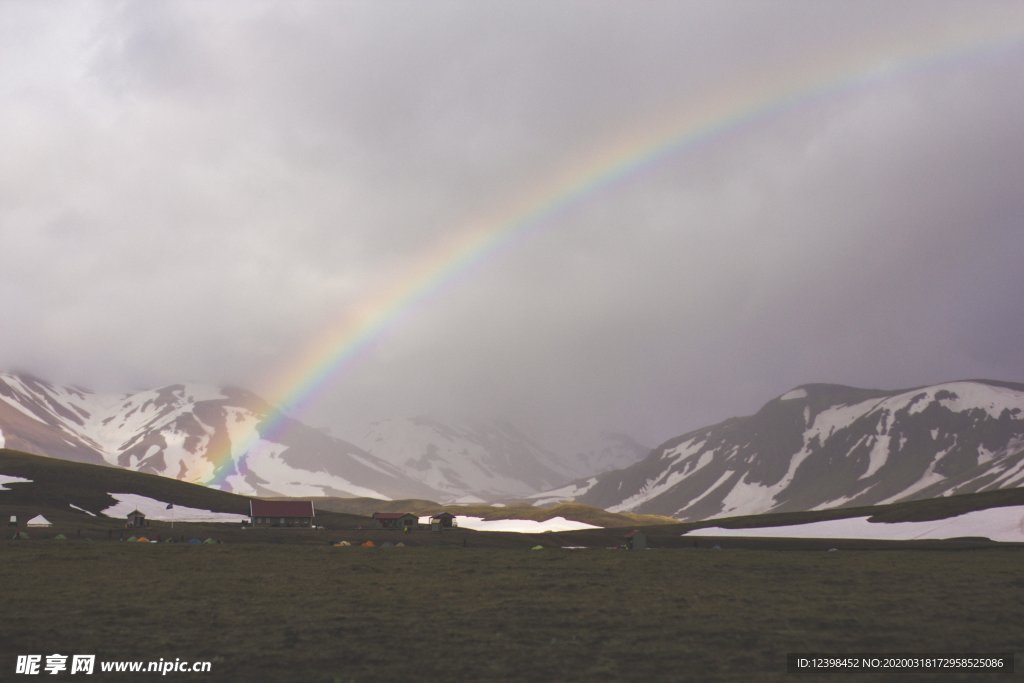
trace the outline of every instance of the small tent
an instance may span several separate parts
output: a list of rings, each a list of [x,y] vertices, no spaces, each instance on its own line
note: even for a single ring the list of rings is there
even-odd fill
[[[60,533],[54,537],[54,540],[66,540],[66,536],[64,534]]]
[[[531,550],[537,551],[542,550],[544,549],[542,545],[536,545],[532,547]]]
[[[350,547],[351,543],[345,540],[343,540],[333,544],[335,548],[336,547]]]
[[[30,519],[27,523],[27,527],[38,527],[36,528],[45,527],[49,527],[53,524],[41,514]]]
[[[196,545],[198,544],[202,544],[202,540],[198,538],[194,537],[187,542],[190,544]]]
[[[136,539],[137,542],[142,543],[148,543],[149,539],[144,536],[141,536]]]
[[[205,544],[216,544],[219,542],[210,537],[209,537],[202,542]]]
[[[138,539],[134,536],[130,536],[130,537],[126,539],[126,542],[136,542]]]
[[[375,548],[376,544],[372,540],[368,540],[361,544],[363,548]]]

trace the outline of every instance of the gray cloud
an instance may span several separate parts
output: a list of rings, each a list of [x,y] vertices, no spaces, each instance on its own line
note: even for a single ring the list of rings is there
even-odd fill
[[[2,366],[32,369],[53,379],[111,387],[189,380],[231,382],[262,390],[349,312],[400,281],[438,245],[480,219],[494,229],[513,218],[524,197],[543,197],[555,177],[627,141],[686,127],[686,123],[807,79],[862,73],[865,78],[756,114],[583,198],[471,267],[402,315],[303,409],[303,418],[340,429],[366,417],[420,413],[509,417],[556,439],[600,427],[625,430],[650,443],[756,406],[795,384],[818,380],[893,388],[974,376],[1023,381],[1019,254],[1023,253],[1024,91],[1019,86],[1024,44],[1003,41],[1024,29],[1022,7],[999,2],[735,3],[485,2],[150,2],[5,5],[0,28],[0,240],[5,258],[0,280]],[[946,56],[914,62],[915,50]]]

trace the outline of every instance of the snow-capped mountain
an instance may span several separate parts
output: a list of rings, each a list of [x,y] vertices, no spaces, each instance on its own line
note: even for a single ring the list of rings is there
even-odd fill
[[[82,389],[55,385],[26,374],[0,373],[0,446],[70,460],[110,465],[211,485],[229,491],[251,495],[413,497],[429,497],[437,493],[417,479],[406,476],[401,470],[345,441],[335,438],[288,418],[273,419],[273,410],[265,401],[243,389],[191,384],[176,384],[157,389],[121,394],[101,394]]]
[[[1022,486],[1024,482],[1024,385],[990,381],[960,381],[901,391],[866,390],[837,385],[811,384],[798,387],[767,403],[755,415],[731,419],[672,439],[632,466],[587,479],[537,497],[541,501],[572,499],[611,510],[664,514],[690,521],[713,517],[869,505]]]
[[[356,442],[366,451],[416,477],[432,488],[443,493],[446,498],[468,502],[474,499],[486,500],[522,496],[561,484],[581,475],[579,471],[512,425],[501,421],[446,424],[428,417],[417,417],[373,421]]]

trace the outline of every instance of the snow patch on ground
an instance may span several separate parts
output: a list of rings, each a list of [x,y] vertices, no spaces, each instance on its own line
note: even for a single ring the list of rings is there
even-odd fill
[[[518,533],[530,533],[566,531],[601,528],[597,526],[581,522],[570,520],[560,516],[542,521],[517,519],[485,520],[480,517],[458,515],[456,521],[458,527],[481,531],[509,532]],[[430,524],[428,516],[426,523]]]
[[[1016,464],[1006,467],[1004,471],[993,483],[993,487],[1006,488],[1013,486],[1019,486],[1024,484],[1024,458]]]
[[[944,451],[933,460],[919,480],[902,491],[894,495],[879,501],[878,505],[892,503],[905,499],[916,492],[945,480],[945,476],[936,472],[935,469],[938,463],[946,452]]]
[[[857,420],[873,411],[881,403],[880,399],[872,398],[858,403],[847,405],[838,405],[830,407],[817,414],[807,434],[808,442],[816,436],[823,442],[837,429],[847,428]]]
[[[774,505],[774,498],[780,489],[776,486],[767,486],[746,481],[745,475],[723,499],[723,508],[722,512],[737,516],[748,514],[754,514],[770,508]]]
[[[109,493],[118,503],[103,510],[102,514],[108,517],[124,519],[132,510],[137,510],[145,514],[148,520],[187,522],[217,522],[236,523],[249,520],[248,515],[242,515],[234,513],[224,513],[176,505],[171,509],[167,509],[168,502],[154,499],[136,494],[126,493]]]
[[[712,493],[727,479],[734,474],[734,470],[726,470],[713,485],[709,487],[700,495],[696,498],[690,501],[686,507],[677,511],[676,516],[680,516],[687,510],[693,507],[703,500],[706,497]]]
[[[709,464],[715,458],[715,452],[711,450],[706,450],[695,461],[691,458],[686,464],[683,470],[683,474],[689,474],[697,471]]]
[[[951,382],[933,386],[923,390],[909,392],[892,398],[891,401],[903,400],[905,402],[914,396],[925,394],[911,407],[910,414],[922,412],[929,406],[936,402],[950,410],[956,412],[972,409],[980,409],[986,411],[991,418],[998,419],[1004,410],[1024,407],[1024,393],[1013,389],[974,382]],[[956,398],[945,397],[936,400],[938,392],[951,392]]]
[[[785,401],[789,400],[802,399],[807,397],[807,393],[806,389],[802,388],[796,388],[779,397],[779,401]]]
[[[10,490],[3,485],[10,483],[31,483],[32,480],[25,478],[15,476],[5,475],[0,474],[0,490]]]
[[[75,505],[69,503],[69,507],[76,510],[87,514],[94,517],[97,515],[90,511]]]
[[[386,500],[391,500],[381,492],[354,484],[341,476],[330,474],[324,471],[314,472],[292,467],[281,458],[281,454],[286,450],[286,446],[262,440],[249,447],[245,457],[245,467],[265,481],[273,482],[272,489],[280,495],[294,497],[338,495],[338,492],[355,497],[368,497]],[[232,438],[232,446],[235,447],[236,441]]]
[[[956,394],[957,398],[942,398],[939,403],[951,410],[956,411],[978,408],[985,410],[992,418],[998,419],[1006,409],[1020,408],[1024,403],[1024,393],[1008,388],[970,382],[953,382],[937,386],[932,388],[933,396],[940,391],[945,390]]]
[[[891,437],[887,434],[872,436],[873,440],[869,454],[869,464],[867,470],[858,478],[861,480],[868,478],[874,474],[887,462],[890,449],[890,441]]]
[[[5,438],[4,438],[2,430],[0,430],[0,448],[4,448],[5,446]]]
[[[650,480],[641,488],[639,492],[616,505],[606,508],[611,512],[621,512],[630,510],[645,502],[653,499],[670,489],[682,481],[688,476],[686,472],[675,471],[664,473],[660,476]]]
[[[35,421],[40,422],[40,417],[28,409],[15,398],[11,398],[4,395],[0,395],[0,400],[2,400],[12,407],[25,415]],[[4,378],[15,392],[19,387],[23,389],[22,395],[31,395],[24,387],[18,379],[5,375]]]
[[[1024,506],[1009,506],[976,511],[944,519],[922,522],[879,523],[869,522],[867,517],[859,517],[783,526],[737,529],[727,529],[719,527],[702,528],[688,532],[686,536],[813,538],[837,538],[887,540],[942,539],[962,537],[983,537],[1002,542],[1024,542]]]
[[[673,459],[673,465],[677,465],[687,458],[701,450],[705,443],[705,437],[695,437],[691,439],[663,452],[660,459],[664,460]]]

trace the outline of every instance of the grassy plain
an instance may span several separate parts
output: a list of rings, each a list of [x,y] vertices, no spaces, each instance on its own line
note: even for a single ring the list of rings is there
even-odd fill
[[[787,652],[1015,652],[1019,667],[1024,661],[1022,549],[819,551],[664,549],[641,552],[444,546],[371,549],[307,545],[247,543],[202,546],[35,540],[0,545],[4,619],[0,620],[0,680],[12,679],[16,654],[95,653],[99,659],[213,660],[212,674],[171,673],[159,680],[230,681],[766,681],[1013,680],[1015,676],[835,674],[824,676],[785,673]],[[108,680],[147,680],[130,674],[114,674]],[[104,680],[99,675],[44,678]]]

